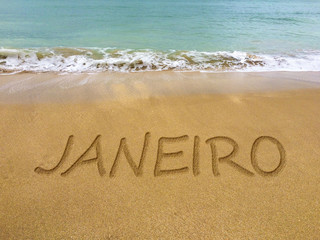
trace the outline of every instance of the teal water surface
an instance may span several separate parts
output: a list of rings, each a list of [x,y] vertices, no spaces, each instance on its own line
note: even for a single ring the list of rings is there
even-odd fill
[[[92,0],[88,1],[74,0],[9,0],[0,0],[0,47],[53,47],[57,46],[78,47],[113,47],[123,49],[139,49],[217,51],[276,52],[283,52],[305,50],[320,50],[320,0],[178,0],[174,1],[162,0]]]

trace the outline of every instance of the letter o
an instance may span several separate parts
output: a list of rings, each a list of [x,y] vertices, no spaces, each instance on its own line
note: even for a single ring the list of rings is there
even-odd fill
[[[259,174],[263,176],[274,176],[276,175],[284,168],[286,160],[286,154],[284,148],[280,142],[276,139],[272,137],[268,136],[261,136],[255,140],[252,146],[251,153],[251,163],[255,171]],[[265,140],[268,140],[276,145],[280,154],[280,160],[278,165],[274,170],[270,171],[265,171],[261,169],[258,165],[258,162],[256,156],[256,152],[260,143]]]

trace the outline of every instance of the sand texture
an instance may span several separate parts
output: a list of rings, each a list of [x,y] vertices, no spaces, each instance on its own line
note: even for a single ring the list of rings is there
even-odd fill
[[[162,72],[162,73],[72,75],[40,74],[22,74],[0,77],[0,239],[272,239],[318,239],[320,235],[320,94],[319,73],[237,73],[223,74]]]

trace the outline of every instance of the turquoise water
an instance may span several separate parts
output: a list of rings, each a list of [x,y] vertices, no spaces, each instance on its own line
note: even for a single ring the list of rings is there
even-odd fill
[[[133,60],[134,67],[140,62],[141,68],[130,68],[134,70],[171,69],[204,70],[237,70],[252,67],[268,70],[295,70],[320,70],[318,62],[320,54],[320,0],[178,0],[174,1],[138,0],[93,0],[89,1],[71,0],[66,1],[60,0],[0,0],[0,59],[2,55],[2,70],[40,70],[44,63],[43,59],[50,59],[56,62],[62,57],[72,61],[78,56],[77,61],[90,64],[101,70],[100,65],[105,70],[122,70],[118,68],[109,66],[119,60],[121,64],[130,65]],[[54,68],[47,65],[48,71],[53,70],[63,71],[66,67]],[[86,49],[81,52],[74,53],[75,48]],[[24,58],[24,63],[18,62],[19,58]],[[64,46],[64,50],[55,48]],[[128,53],[128,48],[135,51]],[[79,70],[80,65],[73,68]],[[88,64],[84,69],[89,70]],[[162,64],[159,68],[159,60]],[[287,62],[284,66],[283,61]]]

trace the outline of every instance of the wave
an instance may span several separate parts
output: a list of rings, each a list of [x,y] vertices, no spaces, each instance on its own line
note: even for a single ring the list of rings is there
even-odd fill
[[[174,71],[197,71],[220,72],[237,72],[241,71],[246,72],[269,71],[320,71],[320,51],[304,51],[287,54],[256,54],[239,51],[230,52],[226,51],[209,52],[191,51],[179,51],[175,50],[165,51],[143,50],[120,49],[108,48],[34,48],[24,49],[0,48],[0,73],[37,72],[57,72],[62,73],[101,72],[105,71],[126,72],[157,71],[173,70]]]

